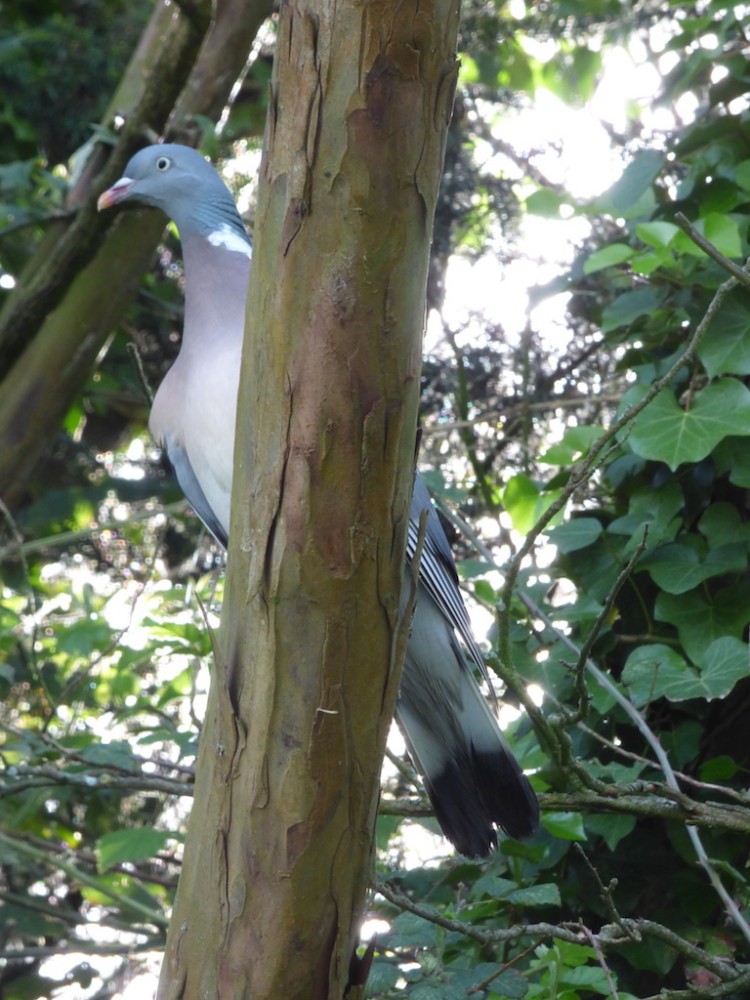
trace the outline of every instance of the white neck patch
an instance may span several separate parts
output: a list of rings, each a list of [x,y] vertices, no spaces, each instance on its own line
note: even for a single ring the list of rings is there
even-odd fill
[[[233,252],[241,253],[249,259],[251,256],[251,248],[250,243],[225,223],[219,229],[212,232],[207,235],[207,239],[212,246],[220,247]]]

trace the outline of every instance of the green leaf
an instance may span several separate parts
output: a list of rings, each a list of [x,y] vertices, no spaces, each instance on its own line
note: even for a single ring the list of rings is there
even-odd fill
[[[633,272],[643,275],[649,275],[659,268],[674,261],[674,258],[670,251],[664,250],[652,250],[639,253],[631,258],[630,265]]]
[[[398,966],[377,958],[372,964],[367,980],[366,993],[366,997],[376,997],[381,994],[386,993],[395,987],[401,974]]]
[[[661,171],[664,163],[664,154],[654,150],[645,150],[637,155],[627,167],[619,179],[596,203],[598,210],[626,218],[635,218],[646,213],[647,208],[653,200],[651,186]]]
[[[487,994],[487,1000],[501,1000],[522,1000],[527,995],[528,987],[525,978],[514,970],[510,969],[503,972],[492,980],[492,986],[493,992]]]
[[[736,379],[723,379],[708,385],[695,396],[689,409],[682,409],[671,391],[663,390],[636,418],[628,439],[633,451],[645,458],[666,462],[673,471],[684,462],[695,463],[705,458],[722,439],[729,435],[750,435],[750,391]],[[625,396],[625,402],[643,393],[643,388],[639,387]]]
[[[639,542],[643,536],[644,529],[648,528],[648,542],[651,547],[673,539],[682,523],[679,514],[684,505],[684,498],[678,483],[673,479],[657,490],[649,486],[636,488],[631,498],[629,512],[622,517],[615,519],[607,528],[608,533],[630,536],[631,542]]]
[[[745,375],[750,373],[750,305],[747,301],[747,296],[743,289],[743,295],[734,295],[725,303],[712,321],[711,325],[698,350],[699,356],[710,378],[726,373]]]
[[[675,225],[671,223],[663,221],[651,221],[637,224],[635,228],[637,237],[644,243],[649,246],[659,249],[663,249],[668,247],[674,238],[681,230]]]
[[[737,541],[709,548],[703,539],[687,535],[682,542],[669,544],[659,548],[643,562],[642,567],[648,570],[654,581],[664,590],[674,594],[681,594],[693,589],[705,580],[717,576],[732,573],[741,573],[747,566],[747,544],[743,545]]]
[[[743,552],[747,550],[747,545],[750,541],[750,522],[742,520],[736,507],[727,502],[720,502],[709,505],[700,520],[698,526],[700,533],[705,537],[711,549],[717,549],[725,545],[732,544]]]
[[[697,231],[713,244],[720,253],[728,257],[740,257],[742,253],[742,241],[737,223],[730,217],[725,214],[717,212],[712,212],[693,223]],[[705,252],[692,241],[685,232],[680,232],[674,239],[673,247],[677,252],[686,254],[691,256],[705,258]]]
[[[750,160],[743,160],[735,167],[735,182],[742,188],[747,191],[750,191]]]
[[[643,316],[651,316],[660,304],[659,295],[651,288],[625,292],[620,295],[603,310],[602,317],[602,331],[606,333],[621,327],[630,325],[636,320]]]
[[[728,474],[730,482],[739,487],[750,489],[750,442],[745,438],[734,437],[730,436],[721,442],[712,455],[718,474]]]
[[[584,987],[588,990],[594,991],[606,996],[612,996],[606,974],[601,965],[597,965],[579,966],[573,969],[562,971],[560,978],[560,983],[569,986]]]
[[[539,461],[548,464],[563,466],[572,464],[587,455],[592,445],[602,435],[602,428],[595,426],[581,424],[573,427],[567,428],[560,441],[552,445],[539,457]]]
[[[80,756],[86,762],[97,766],[113,768],[131,773],[137,769],[133,759],[133,748],[130,743],[123,741],[94,743],[83,750]]]
[[[392,947],[415,948],[432,948],[436,945],[437,930],[434,924],[414,914],[403,912],[392,923],[392,935],[389,942]]]
[[[619,265],[630,259],[635,253],[634,249],[626,244],[614,243],[590,254],[584,262],[583,271],[584,275],[590,275],[609,267]]]
[[[688,665],[682,656],[673,648],[660,644],[639,646],[627,659],[621,678],[622,683],[627,687],[630,698],[637,707],[641,707],[666,694],[669,688],[679,684],[689,670]]]
[[[584,841],[586,837],[581,814],[573,812],[554,812],[542,814],[542,823],[545,829],[552,835],[561,839],[576,841]]]
[[[588,517],[576,517],[563,524],[556,526],[548,531],[549,540],[557,547],[560,552],[565,553],[579,550],[593,544],[601,534],[603,529],[601,524],[597,519]]]
[[[636,824],[635,816],[629,815],[592,815],[585,818],[585,825],[587,830],[602,837],[610,851],[614,851],[619,843],[632,832]]]
[[[721,755],[705,761],[701,766],[699,777],[701,781],[711,783],[730,781],[739,770],[738,764],[730,757],[726,755]]]
[[[750,659],[747,645],[736,638],[725,636],[712,643],[705,656],[703,668],[697,670],[686,663],[674,650],[659,645],[639,647],[628,659],[622,675],[622,680],[628,687],[630,695],[635,704],[640,707],[659,697],[665,697],[674,702],[700,697],[707,700],[724,697],[731,691],[737,682],[747,676],[750,669]]]
[[[528,196],[524,203],[526,211],[530,214],[546,218],[559,219],[561,206],[570,200],[548,188],[539,188]]]
[[[659,594],[655,602],[654,611],[656,619],[669,622],[677,628],[682,645],[692,661],[700,666],[706,663],[709,650],[713,643],[728,636],[740,640],[748,623],[748,609],[750,605],[750,583],[745,582],[722,589],[708,596],[702,587],[683,595]]]
[[[538,486],[527,476],[520,474],[511,478],[503,491],[502,502],[513,523],[513,527],[521,534],[527,534],[536,523],[539,518],[558,495],[556,490],[542,493]]]
[[[121,829],[105,834],[96,841],[97,864],[100,874],[119,864],[149,859],[165,846],[169,839],[174,839],[175,834],[150,827],[138,827]]]
[[[553,906],[561,906],[560,892],[556,884],[550,883],[545,883],[516,889],[506,895],[505,900],[516,905],[532,907]]]

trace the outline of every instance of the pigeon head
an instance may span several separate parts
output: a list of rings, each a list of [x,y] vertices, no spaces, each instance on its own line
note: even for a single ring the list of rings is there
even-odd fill
[[[235,234],[247,243],[247,236],[230,191],[210,163],[197,150],[178,144],[157,144],[142,149],[131,158],[122,177],[99,197],[97,207],[101,210],[123,202],[135,202],[159,208],[176,223],[182,236],[190,232],[209,236],[218,231]]]

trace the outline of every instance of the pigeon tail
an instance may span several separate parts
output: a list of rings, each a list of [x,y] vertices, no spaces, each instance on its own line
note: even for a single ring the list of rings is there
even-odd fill
[[[440,826],[459,852],[470,857],[486,857],[497,844],[496,826],[515,838],[531,836],[539,824],[539,807],[534,791],[511,752],[465,658],[456,637],[430,595],[420,588],[407,650],[396,716],[412,757],[423,778]]]

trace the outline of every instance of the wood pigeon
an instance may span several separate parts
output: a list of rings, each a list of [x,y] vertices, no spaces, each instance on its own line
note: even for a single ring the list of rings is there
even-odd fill
[[[230,192],[212,166],[195,150],[175,143],[145,147],[129,161],[123,177],[99,197],[99,210],[128,200],[158,207],[177,224],[182,242],[186,284],[184,329],[180,353],[157,392],[150,417],[151,432],[167,454],[186,497],[203,522],[226,548],[229,527],[236,411],[251,245]],[[469,857],[486,857],[497,843],[496,825],[513,837],[531,836],[538,824],[539,810],[535,794],[508,747],[474,677],[474,666],[489,678],[458,587],[458,579],[449,545],[422,479],[417,474],[411,507],[406,559],[412,559],[417,545],[420,515],[427,511],[426,534],[419,570],[419,585],[395,714],[415,764],[421,774],[441,828],[459,852]]]

